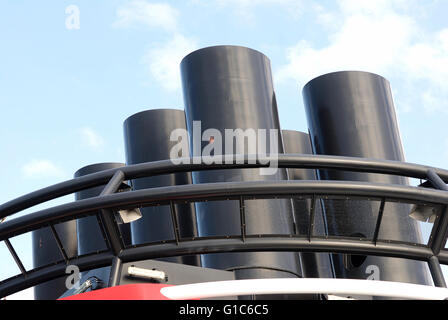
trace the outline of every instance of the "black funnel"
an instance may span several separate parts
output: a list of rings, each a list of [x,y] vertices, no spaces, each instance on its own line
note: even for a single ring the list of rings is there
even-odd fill
[[[308,278],[332,278],[333,276],[331,259],[329,253],[300,253],[300,257],[302,268],[303,277]],[[309,134],[298,131],[288,130],[283,130],[282,133],[285,153],[290,154],[313,154]],[[295,222],[297,233],[302,236],[308,235],[310,220],[310,216],[312,199],[302,199],[294,198],[293,201]],[[326,224],[320,201],[316,201],[313,235],[326,235]],[[289,180],[317,180],[315,170],[309,169],[288,169],[288,174]]]
[[[34,268],[40,267],[54,263],[63,260],[63,256],[60,252],[59,248],[50,227],[46,227],[32,232],[32,241],[33,263]],[[55,225],[55,229],[68,257],[72,258],[77,255],[76,221],[74,220]],[[34,296],[35,300],[57,300],[67,289],[65,282],[67,277],[61,277],[38,285],[34,287]]]
[[[78,239],[78,251],[79,255],[87,254],[107,249],[96,215],[77,219]],[[99,163],[86,166],[78,170],[74,175],[76,178],[106,170],[123,167],[124,163]],[[80,191],[75,193],[75,200],[81,200],[99,196],[106,185],[99,186]],[[122,238],[125,245],[130,245],[131,241],[130,224],[120,224],[119,227]]]
[[[311,81],[304,87],[303,94],[313,148],[316,154],[358,157],[404,161],[404,156],[389,82],[382,77],[372,73],[351,71],[326,74]],[[424,284],[430,284],[426,263],[383,257],[367,257],[352,255],[336,255],[334,263],[337,277],[352,278],[367,278],[372,270],[376,269],[380,280],[395,281]],[[381,201],[370,201],[366,199],[353,201],[337,200],[329,200],[324,202],[329,234],[368,238],[372,240]],[[416,221],[409,218],[410,206],[404,204],[386,203],[379,239],[415,242],[421,243],[420,229]],[[363,181],[392,184],[408,184],[404,177],[329,170],[320,170],[319,175],[321,180],[340,180]]]
[[[126,161],[127,165],[170,159],[170,154],[177,141],[170,141],[171,133],[177,129],[186,130],[184,111],[172,109],[157,109],[140,112],[131,116],[124,122],[124,134],[126,154]],[[140,244],[175,239],[170,207],[164,206],[141,208],[142,218],[131,223],[133,244]],[[191,173],[177,173],[131,180],[133,190],[170,186],[191,184]],[[180,238],[191,238],[197,236],[196,222],[194,204],[175,204]],[[199,257],[193,256],[167,258],[162,260],[193,265],[200,265]],[[188,150],[185,150],[185,157],[189,157]]]
[[[266,149],[267,153],[283,153],[279,121],[269,59],[260,52],[247,48],[235,46],[216,46],[198,50],[186,56],[181,63],[181,72],[188,130],[194,157],[200,155],[202,149],[211,143],[218,147],[220,135],[222,139],[222,150],[215,149],[211,155],[241,153],[250,154],[255,152],[249,150],[257,144],[246,140],[243,147],[240,139],[240,149],[236,150],[236,139],[232,150],[224,150],[226,130],[241,129],[249,134],[248,130],[266,129],[267,144]],[[204,267],[235,270],[238,278],[296,277],[300,268],[297,254],[280,252],[247,252],[203,255],[202,260]],[[291,200],[245,200],[246,233],[250,235],[267,234],[291,234],[293,230],[293,216]],[[216,201],[196,204],[199,236],[241,235],[240,218],[240,207],[238,201]],[[196,171],[193,176],[193,183],[207,183],[222,182],[287,180],[286,170],[280,168],[274,175],[261,175],[259,169]],[[195,141],[194,121],[200,121],[200,137],[207,129],[214,129],[214,133],[204,141]],[[278,135],[271,143],[269,137],[270,130],[276,131]]]

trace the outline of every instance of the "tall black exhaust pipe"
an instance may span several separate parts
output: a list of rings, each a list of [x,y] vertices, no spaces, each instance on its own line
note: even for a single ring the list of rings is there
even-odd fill
[[[182,129],[186,131],[185,115],[184,111],[172,109],[155,109],[140,112],[129,117],[124,123],[124,132],[126,159],[127,165],[170,159],[171,150],[178,142],[170,140],[171,134],[174,130]],[[141,208],[142,218],[131,223],[133,244],[139,244],[175,239],[170,207],[164,206]],[[191,173],[176,173],[172,174],[135,179],[130,182],[134,190],[159,187],[191,184]],[[180,238],[192,238],[197,236],[197,231],[194,204],[175,204]],[[185,256],[162,259],[168,261],[198,266],[200,265],[200,256]],[[186,152],[185,157],[189,157],[188,150],[183,150]]]
[[[107,249],[98,221],[97,216],[88,216],[77,220],[78,244],[78,254],[81,255],[88,254]],[[125,165],[122,163],[117,163],[112,162],[108,163],[99,163],[86,166],[78,170],[73,176],[76,178],[106,170],[119,168]],[[99,196],[106,185],[99,186],[83,190],[75,193],[75,200],[81,200]],[[129,224],[120,224],[119,227],[122,238],[125,245],[131,245],[131,233]]]
[[[313,148],[316,154],[358,157],[405,161],[389,82],[381,76],[365,72],[348,71],[327,74],[314,79],[303,88],[303,95]],[[335,268],[337,277],[350,278],[367,278],[371,273],[375,279],[422,284],[430,284],[426,263],[422,262],[384,257],[372,257],[335,255]],[[327,200],[325,206],[329,235],[364,237],[372,239],[379,210],[379,201],[357,200],[359,201]],[[383,239],[421,243],[421,235],[419,225],[408,216],[411,210],[409,205],[386,203],[379,238]],[[328,170],[319,170],[321,180],[342,180],[365,181],[392,184],[408,184],[407,179],[403,177]]]
[[[272,80],[270,62],[268,58],[260,52],[247,48],[235,46],[216,46],[198,50],[186,56],[181,63],[181,73],[188,131],[194,156],[200,156],[202,148],[213,143],[216,147],[211,155],[232,154],[237,152],[235,142],[232,150],[225,150],[226,136],[225,129],[234,129],[251,130],[266,129],[267,153],[283,153],[283,148],[275,95]],[[208,254],[202,256],[203,267],[236,270],[236,278],[296,277],[300,271],[299,263],[297,254],[281,252],[249,252],[243,253]],[[270,234],[290,234],[294,231],[291,200],[248,200],[244,202],[245,208],[245,226],[247,235]],[[208,236],[241,235],[240,206],[238,201],[214,201],[196,204],[199,236]],[[261,175],[258,169],[236,169],[193,172],[193,183],[203,183],[268,180],[287,180],[286,170],[280,168],[274,175]],[[207,129],[214,129],[208,137],[203,138],[207,141],[194,141],[195,135],[199,134],[199,140]],[[250,148],[257,144],[244,142],[244,153],[251,153]],[[270,143],[269,130],[277,131],[277,138]],[[196,121],[200,121],[200,129]]]
[[[106,245],[101,232],[96,216],[90,216],[56,225],[55,228],[67,255],[70,258],[80,255],[92,253],[106,249]],[[33,259],[33,266],[37,267],[46,265],[62,259],[63,258],[58,247],[51,229],[49,227],[32,232]],[[58,298],[68,289],[66,285],[66,277],[62,277],[36,286],[34,287],[35,300],[54,300]],[[103,163],[86,166],[80,169],[74,174],[75,178],[89,174],[105,170],[125,166],[121,163]],[[99,186],[75,193],[75,200],[80,200],[98,196],[101,192],[104,186]],[[119,226],[125,243],[130,244],[130,230],[129,225],[124,224]]]
[[[40,267],[54,263],[54,262],[63,260],[63,258],[52,231],[49,226],[32,232],[32,241],[33,263],[34,268]],[[55,230],[63,246],[68,257],[73,259],[77,254],[76,220],[65,222],[55,226]],[[34,300],[56,300],[67,290],[66,283],[66,277],[62,277],[40,284],[34,287]]]
[[[303,277],[308,278],[333,278],[332,264],[329,253],[306,253],[302,252],[300,255]],[[290,154],[313,154],[309,135],[303,132],[290,130],[282,130],[282,134],[285,153]],[[299,235],[304,236],[308,235],[310,221],[311,203],[312,199],[302,199],[294,198],[293,201],[295,222],[296,226],[296,231]],[[320,201],[316,201],[315,216],[313,232],[316,235],[326,235],[326,228],[325,218],[321,208]],[[289,180],[317,180],[315,170],[309,169],[288,169],[288,176]]]

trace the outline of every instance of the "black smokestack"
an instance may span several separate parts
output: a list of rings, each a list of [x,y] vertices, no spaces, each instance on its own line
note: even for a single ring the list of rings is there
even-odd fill
[[[364,72],[337,72],[324,75],[310,81],[303,89],[303,94],[313,148],[316,154],[358,157],[404,161],[404,156],[389,82],[381,76]],[[372,257],[335,255],[335,266],[337,277],[352,278],[367,278],[369,265],[378,267],[380,280],[396,281],[423,284],[430,284],[425,263],[384,257]],[[358,200],[354,201],[336,200],[327,200],[325,207],[329,235],[339,235],[372,238],[379,209],[379,201]],[[379,239],[388,239],[421,243],[420,229],[416,222],[409,218],[410,205],[386,203]],[[392,184],[408,184],[407,180],[403,177],[339,171],[319,170],[321,180],[340,180],[363,181]]]
[[[87,254],[107,249],[96,215],[77,219],[78,241],[78,254],[81,255]],[[86,166],[77,171],[74,176],[76,178],[106,170],[123,167],[124,163],[99,163]],[[80,191],[75,193],[75,200],[81,200],[99,196],[106,185],[99,186]],[[130,224],[120,224],[119,226],[122,238],[125,245],[130,245],[131,241]]]
[[[172,109],[157,109],[140,112],[131,116],[124,122],[124,134],[127,165],[170,159],[171,150],[178,142],[170,140],[171,133],[175,130],[180,129],[186,130],[185,117],[184,111]],[[169,206],[158,206],[142,208],[142,218],[131,223],[133,244],[139,244],[174,239],[173,223]],[[191,173],[178,173],[137,179],[131,181],[134,190],[159,187],[191,184]],[[193,204],[175,204],[178,223],[179,221],[179,232],[181,238],[191,238],[197,236],[196,218]],[[166,258],[162,260],[195,265],[200,265],[199,257],[194,256]],[[189,153],[183,156],[188,157]]]
[[[214,129],[216,135],[201,144],[201,149],[211,143],[222,146],[222,150],[215,148],[214,155],[240,153],[234,146],[233,150],[225,150],[225,129],[259,130],[267,129],[267,153],[283,153],[282,143],[275,95],[272,80],[270,62],[266,56],[256,50],[235,46],[216,46],[198,50],[185,57],[181,63],[181,72],[188,130],[195,156],[200,155],[194,140],[193,121],[201,121],[201,136],[208,129]],[[209,254],[202,257],[203,266],[221,269],[238,269],[236,276],[241,278],[294,277],[300,270],[297,254],[280,252],[250,252],[244,253]],[[268,234],[291,234],[293,230],[293,216],[291,200],[245,200],[246,232],[249,235]],[[196,204],[199,236],[241,235],[240,220],[240,209],[238,201],[215,201]],[[193,175],[193,183],[233,182],[238,181],[267,181],[287,179],[286,170],[280,169],[273,175],[261,175],[258,169],[235,170],[196,171]],[[276,130],[279,136],[271,144],[269,137],[270,130]],[[248,150],[255,144],[247,141],[244,146],[244,153],[253,153]],[[222,137],[222,145],[219,141],[218,137]]]
[[[57,243],[50,227],[46,227],[32,232],[32,241],[33,263],[34,268],[45,266],[53,263],[64,259],[57,245]],[[75,257],[77,253],[76,221],[74,220],[55,225],[55,229],[59,237],[67,255],[70,258]],[[56,300],[67,290],[65,282],[66,277],[62,277],[40,284],[34,287],[34,296],[35,300]]]
[[[310,278],[333,278],[331,259],[329,253],[300,253],[300,259],[302,267],[303,277]],[[290,154],[313,154],[309,135],[299,131],[287,130],[283,130],[282,133],[285,153]],[[309,230],[311,206],[311,199],[303,199],[293,198],[294,214],[297,233],[302,236],[307,236]],[[314,227],[313,231],[315,235],[326,235],[326,227],[325,218],[319,201],[316,201]],[[307,169],[288,169],[288,174],[289,180],[317,180],[315,170]]]

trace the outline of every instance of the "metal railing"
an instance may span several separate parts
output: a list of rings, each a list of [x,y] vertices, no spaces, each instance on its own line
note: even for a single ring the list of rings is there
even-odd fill
[[[5,296],[65,275],[66,265],[77,265],[81,271],[112,265],[109,285],[117,284],[117,271],[122,263],[140,260],[184,255],[227,252],[268,251],[325,252],[383,256],[418,260],[427,262],[435,285],[439,287],[447,287],[439,263],[448,264],[448,251],[443,249],[446,245],[448,225],[448,188],[445,184],[448,180],[448,170],[407,163],[392,161],[330,156],[298,155],[278,155],[278,168],[327,169],[404,176],[428,181],[435,189],[400,185],[346,181],[262,181],[197,184],[155,188],[116,193],[122,181],[145,177],[180,172],[186,172],[206,170],[269,167],[269,158],[258,158],[255,163],[249,162],[249,158],[236,156],[231,164],[213,164],[195,163],[198,159],[185,159],[184,164],[175,165],[170,160],[146,163],[107,170],[60,183],[31,193],[0,205],[0,219],[11,216],[23,210],[56,198],[96,186],[106,185],[100,196],[56,206],[3,222],[0,226],[0,241],[4,241],[22,273],[0,282],[0,298]],[[316,200],[342,196],[347,199],[357,198],[381,201],[372,239],[364,239],[323,235],[315,235],[313,225]],[[313,203],[310,212],[310,226],[306,235],[293,234],[283,235],[264,234],[256,235],[246,234],[244,201],[264,198],[309,198]],[[180,238],[175,217],[175,204],[182,202],[217,201],[220,200],[236,200],[240,203],[241,234],[214,237]],[[379,238],[385,202],[401,202],[443,207],[442,213],[437,216],[427,244],[401,242]],[[174,239],[136,246],[125,246],[115,219],[114,210],[156,205],[166,205],[171,207]],[[82,256],[68,257],[54,227],[56,224],[93,214],[97,216],[107,244],[106,250]],[[42,267],[26,270],[10,241],[12,237],[50,226],[63,259]]]

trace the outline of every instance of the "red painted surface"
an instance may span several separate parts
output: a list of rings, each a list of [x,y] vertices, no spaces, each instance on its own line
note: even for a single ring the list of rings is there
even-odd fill
[[[171,300],[161,294],[160,290],[164,287],[167,287],[171,285],[157,284],[131,284],[127,285],[118,286],[96,290],[64,298],[58,300]]]

